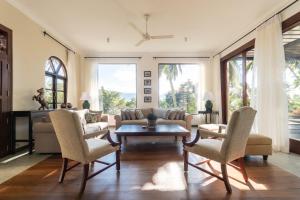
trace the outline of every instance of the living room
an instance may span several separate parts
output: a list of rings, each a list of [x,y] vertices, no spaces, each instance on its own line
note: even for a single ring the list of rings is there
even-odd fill
[[[1,0],[0,5],[0,42],[1,80],[0,105],[1,118],[0,153],[0,199],[75,199],[79,197],[85,199],[222,199],[226,198],[241,199],[285,198],[297,199],[300,193],[300,64],[299,60],[300,24],[300,2],[296,0],[213,1],[201,0],[176,1],[122,0],[74,0]]]

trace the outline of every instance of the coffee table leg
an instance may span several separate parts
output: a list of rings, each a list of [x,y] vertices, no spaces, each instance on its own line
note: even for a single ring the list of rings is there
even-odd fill
[[[186,136],[183,136],[182,139],[183,149],[184,151],[184,144],[186,141]]]
[[[118,142],[121,144],[122,144],[122,139],[120,135],[117,135]]]

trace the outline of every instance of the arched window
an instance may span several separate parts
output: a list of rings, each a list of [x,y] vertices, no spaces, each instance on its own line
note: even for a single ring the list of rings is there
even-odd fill
[[[52,56],[46,61],[45,68],[45,97],[49,105],[49,108],[53,108],[54,109],[60,107],[61,104],[67,102],[67,74],[66,69],[63,63],[59,58]]]

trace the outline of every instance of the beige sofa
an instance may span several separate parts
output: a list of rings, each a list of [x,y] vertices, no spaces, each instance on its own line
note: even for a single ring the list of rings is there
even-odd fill
[[[191,131],[191,127],[192,115],[186,113],[184,117],[184,120],[174,120],[164,119],[167,110],[163,109],[150,108],[146,108],[144,109],[140,109],[142,112],[144,116],[144,118],[142,119],[130,120],[126,120],[122,119],[121,115],[115,115],[116,127],[116,129],[123,125],[127,124],[147,125],[147,120],[146,118],[150,112],[154,114],[158,117],[157,122],[157,124],[177,124]]]
[[[33,125],[33,135],[35,142],[35,152],[40,153],[59,153],[61,152],[55,133],[54,129],[49,117],[45,117],[42,121],[34,122]],[[101,122],[91,123],[86,123],[84,119],[85,114],[90,111],[86,109],[85,110],[81,110],[75,111],[73,112],[77,112],[82,120],[82,122],[86,136],[84,137],[90,137],[94,135],[101,130],[106,129],[108,129],[108,116],[103,114],[102,114],[101,118]]]

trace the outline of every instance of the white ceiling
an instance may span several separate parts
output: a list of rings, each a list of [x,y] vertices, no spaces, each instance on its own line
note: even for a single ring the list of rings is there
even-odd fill
[[[6,0],[32,18],[49,31],[55,34],[56,37],[63,38],[66,43],[79,50],[86,55],[96,55],[102,52],[193,52],[212,53],[218,51],[224,47],[261,21],[292,1],[290,0],[182,0]],[[136,42],[140,40],[141,36],[129,26],[129,22],[132,22],[142,29],[144,28],[143,13],[148,13],[152,16],[149,22],[149,32],[154,35],[165,34],[174,34],[176,38],[163,40],[154,40],[146,42],[139,47],[135,46]],[[110,43],[106,42],[106,37],[110,37]],[[186,43],[183,37],[189,37]]]

